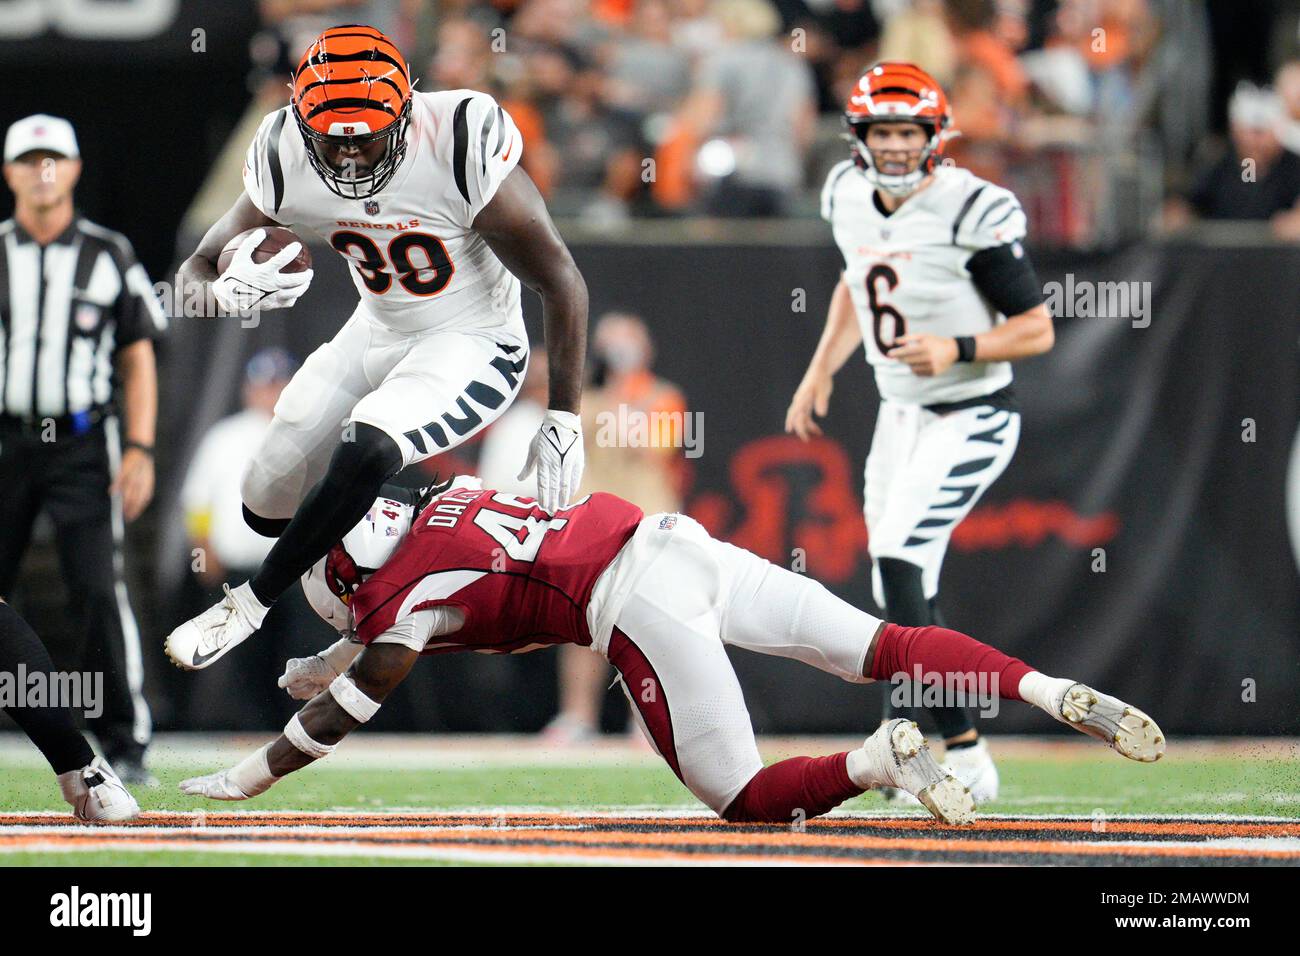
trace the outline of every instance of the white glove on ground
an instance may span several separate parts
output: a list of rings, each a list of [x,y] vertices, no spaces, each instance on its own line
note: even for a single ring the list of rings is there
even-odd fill
[[[269,789],[279,779],[271,775],[268,762],[268,755],[271,745],[267,744],[233,767],[217,773],[183,780],[178,787],[183,794],[227,801],[241,801],[258,795]]]
[[[280,272],[281,268],[295,258],[301,248],[301,243],[291,243],[267,261],[259,263],[253,261],[253,252],[266,236],[266,229],[259,228],[248,236],[239,247],[226,271],[210,284],[214,298],[227,311],[246,313],[255,310],[267,310],[289,307],[306,291],[314,274],[312,269],[294,273]]]
[[[580,419],[575,413],[548,409],[538,432],[532,440],[525,466],[517,478],[523,481],[536,467],[538,488],[538,504],[543,511],[552,514],[569,504],[576,495],[581,480],[585,458]]]
[[[248,799],[254,795],[246,793],[229,779],[229,771],[222,771],[218,773],[188,779],[181,782],[180,789],[183,794],[227,801],[238,801]]]

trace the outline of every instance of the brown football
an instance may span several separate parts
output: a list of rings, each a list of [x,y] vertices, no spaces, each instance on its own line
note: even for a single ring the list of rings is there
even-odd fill
[[[311,256],[307,245],[293,232],[288,228],[273,226],[265,227],[267,235],[256,248],[253,254],[254,261],[260,263],[268,260],[291,243],[298,242],[302,245],[297,255],[280,270],[284,272],[291,273],[301,272],[311,268]],[[254,230],[246,230],[230,240],[220,253],[217,266],[219,274],[225,272],[239,247]]]

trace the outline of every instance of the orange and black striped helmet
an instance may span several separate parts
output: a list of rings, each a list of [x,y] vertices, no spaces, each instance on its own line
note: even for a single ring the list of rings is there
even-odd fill
[[[412,89],[409,66],[400,51],[382,32],[370,26],[344,25],[327,29],[309,45],[293,75],[291,106],[297,125],[306,142],[309,160],[328,188],[344,198],[365,198],[379,192],[392,178],[405,155]],[[383,141],[384,150],[376,156],[369,145]]]
[[[911,192],[922,179],[932,171],[943,150],[946,139],[955,134],[950,131],[952,116],[947,98],[937,81],[929,74],[914,64],[902,62],[879,62],[867,69],[852,90],[845,107],[844,118],[852,133],[850,137],[856,160],[876,185],[889,192],[904,194]],[[865,142],[867,127],[878,122],[903,122],[920,124],[929,134],[929,140],[922,152],[917,169],[902,176],[887,176],[881,173]]]

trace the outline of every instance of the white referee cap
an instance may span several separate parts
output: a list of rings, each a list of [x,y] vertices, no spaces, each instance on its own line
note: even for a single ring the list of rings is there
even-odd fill
[[[35,150],[44,150],[70,158],[79,157],[79,150],[72,124],[65,119],[44,114],[36,114],[17,121],[10,126],[5,136],[4,149],[4,162],[11,162],[26,153]]]

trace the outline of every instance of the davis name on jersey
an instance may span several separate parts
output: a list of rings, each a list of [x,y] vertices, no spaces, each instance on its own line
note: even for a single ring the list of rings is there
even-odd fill
[[[633,535],[644,514],[638,507],[612,494],[595,493],[549,516],[533,500],[490,490],[457,489],[436,497],[414,520],[412,528],[383,567],[360,586],[352,598],[358,640],[367,643],[420,610],[441,606],[456,606],[466,615],[462,628],[426,644],[424,654],[469,650],[509,654],[558,643],[592,644],[592,636],[586,610],[598,579]]]
[[[985,249],[1021,242],[1026,234],[1026,218],[1014,194],[957,167],[937,167],[930,185],[909,197],[891,216],[882,212],[874,197],[874,187],[850,159],[832,168],[821,196],[821,216],[829,222],[845,263],[844,275],[859,321],[868,360],[872,366],[882,399],[924,405],[961,401],[988,395],[1008,385],[1012,379],[1011,363],[956,363],[940,376],[918,377],[903,363],[884,354],[904,333],[927,333],[943,337],[972,336],[988,330],[1005,318],[978,291],[965,266],[973,254]]]
[[[308,162],[307,147],[286,106],[266,116],[248,150],[243,173],[245,189],[253,204],[271,219],[288,226],[305,227],[320,236],[349,261],[352,278],[371,317],[396,332],[420,332],[443,329],[509,331],[515,339],[525,338],[520,302],[520,284],[473,229],[473,220],[494,195],[505,177],[518,163],[524,144],[515,123],[490,95],[468,90],[413,93],[407,154],[389,184],[367,199],[344,198],[329,190]]]

